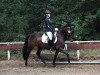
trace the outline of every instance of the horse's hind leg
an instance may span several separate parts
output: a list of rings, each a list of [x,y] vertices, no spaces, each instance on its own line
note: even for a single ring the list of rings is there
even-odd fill
[[[45,64],[46,64],[44,60],[41,56],[40,54],[41,54],[42,49],[40,48],[39,47],[36,54],[41,61]]]
[[[28,58],[30,54],[30,53],[32,50],[31,49],[27,49],[28,51],[27,52],[27,56],[25,60],[25,64],[27,67],[28,63]]]
[[[53,61],[53,66],[55,66],[55,62],[58,55],[59,51],[56,50]]]

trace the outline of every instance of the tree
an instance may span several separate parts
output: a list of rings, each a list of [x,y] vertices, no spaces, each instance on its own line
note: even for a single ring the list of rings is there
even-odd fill
[[[0,33],[0,41],[23,41],[25,36],[36,31],[43,31],[44,29],[43,12],[44,11],[47,9],[48,9],[52,12],[52,16],[53,24],[55,27],[62,27],[66,25],[70,21],[75,30],[75,36],[77,40],[95,40],[100,38],[99,33],[100,32],[98,28],[100,26],[98,26],[100,19],[99,20],[100,9],[100,5],[99,7],[100,0],[0,0]]]

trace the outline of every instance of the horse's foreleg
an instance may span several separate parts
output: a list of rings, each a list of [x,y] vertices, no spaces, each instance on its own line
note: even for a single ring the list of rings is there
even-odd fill
[[[66,55],[68,59],[68,63],[70,63],[70,60],[68,52],[66,50],[60,49],[60,52],[66,54]]]
[[[67,54],[66,54],[68,59],[68,63],[70,63],[70,60],[68,52]]]
[[[58,55],[59,51],[56,50],[53,61],[53,66],[55,66],[55,62]]]
[[[40,55],[42,50],[38,48],[37,53],[36,54],[41,61],[45,64],[46,64],[45,61],[41,56],[42,55]]]

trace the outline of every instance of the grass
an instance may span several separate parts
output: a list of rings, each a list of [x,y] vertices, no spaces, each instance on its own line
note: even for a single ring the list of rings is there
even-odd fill
[[[87,57],[89,58],[93,57],[100,58],[100,50],[98,49],[94,49],[96,50],[80,50],[80,55],[81,59],[83,59]],[[55,51],[54,51],[50,53],[50,51],[48,50],[43,50],[41,54],[41,55],[47,59],[53,59],[54,57],[54,55]],[[11,59],[13,59],[18,58],[16,59],[21,58],[22,58],[22,54],[21,51],[13,51],[15,50],[11,51]],[[77,59],[77,57],[76,50],[69,50],[69,54],[71,59]],[[0,51],[0,60],[7,60],[7,51]],[[36,58],[35,57],[37,58],[36,53],[37,52],[33,50],[31,53],[32,58]],[[60,53],[59,52],[58,59],[63,58],[67,57],[63,54],[61,53]]]
[[[81,52],[81,56],[100,56],[100,49],[96,49],[94,50],[83,50],[79,51]]]
[[[0,60],[6,60],[7,58],[7,51],[0,51]]]

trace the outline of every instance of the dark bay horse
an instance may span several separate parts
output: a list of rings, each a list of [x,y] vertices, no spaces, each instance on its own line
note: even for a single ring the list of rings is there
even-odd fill
[[[25,61],[25,63],[26,67],[28,63],[26,62],[28,62],[28,58],[30,54],[30,52],[35,48],[33,47],[37,47],[37,50],[36,55],[37,55],[40,60],[41,58],[41,61],[45,64],[46,64],[44,60],[41,56],[42,55],[40,55],[42,50],[46,49],[49,50],[50,48],[48,44],[47,43],[43,43],[41,39],[42,35],[43,34],[38,33],[34,33],[32,34],[31,34],[26,37],[22,52],[23,53],[23,57]],[[65,40],[64,39],[68,36],[64,34],[67,33],[65,34],[69,34],[67,30],[66,32],[67,28],[68,27],[64,27],[64,29],[61,29],[57,34],[57,42],[53,44],[53,45],[52,49],[55,50],[55,53],[53,61],[53,65],[55,66],[55,62],[58,54],[60,52],[66,54],[68,59],[68,63],[70,63],[69,55],[64,49],[65,45],[64,42]]]

